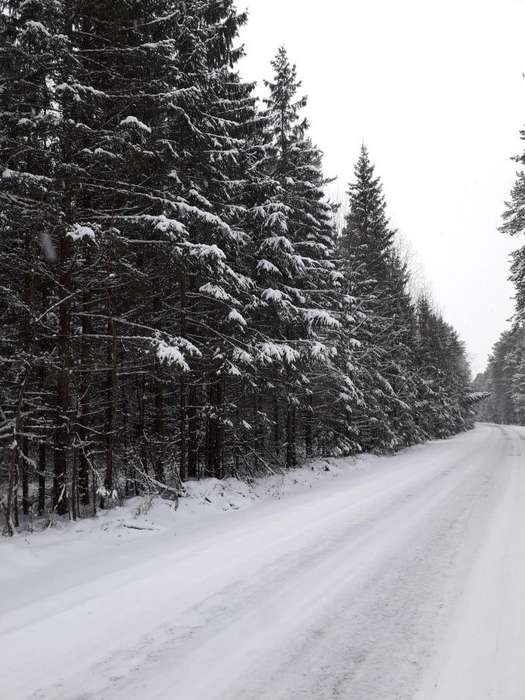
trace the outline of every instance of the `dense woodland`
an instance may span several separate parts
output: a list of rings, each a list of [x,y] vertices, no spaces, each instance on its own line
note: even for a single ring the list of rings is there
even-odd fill
[[[491,393],[489,399],[482,404],[479,411],[479,417],[483,420],[504,424],[514,424],[525,425],[525,244],[512,253],[511,278],[516,290],[516,309],[510,329],[503,333],[495,346],[486,371],[476,377],[474,384],[479,390]],[[505,208],[501,230],[505,234],[522,238],[525,234],[525,172],[519,171],[510,199]],[[525,166],[525,152],[514,159],[519,163]],[[521,138],[525,142],[525,129],[521,133]]]
[[[88,516],[124,497],[154,491],[176,499],[185,481],[206,476],[247,475],[295,466],[311,456],[393,450],[435,437],[445,437],[469,427],[472,416],[469,392],[470,374],[462,342],[426,297],[409,293],[409,270],[398,250],[379,178],[364,146],[354,169],[342,230],[337,229],[337,207],[327,199],[321,152],[311,140],[301,84],[284,48],[269,66],[263,102],[238,74],[238,31],[247,19],[230,0],[9,0],[0,2],[0,494],[6,534],[36,515]],[[515,259],[514,278],[523,284],[525,251]],[[505,226],[519,230],[521,204]],[[517,352],[514,362],[520,366],[523,393],[525,354]],[[525,194],[523,177],[513,195],[516,202]]]

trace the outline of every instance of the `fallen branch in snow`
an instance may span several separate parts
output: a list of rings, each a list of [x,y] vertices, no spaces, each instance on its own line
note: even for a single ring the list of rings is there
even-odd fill
[[[180,495],[183,491],[183,487],[179,479],[179,488],[174,488],[157,480],[144,472],[135,464],[133,467],[136,472],[144,479],[147,484],[150,484],[156,487],[157,494],[162,497],[165,492],[169,493],[174,497],[175,509],[177,509]]]
[[[156,531],[160,531],[160,528],[146,526],[142,526],[131,524],[123,523],[122,526],[129,529],[139,530]]]

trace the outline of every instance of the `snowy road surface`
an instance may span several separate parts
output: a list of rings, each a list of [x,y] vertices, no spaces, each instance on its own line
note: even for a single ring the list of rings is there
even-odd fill
[[[480,425],[475,431],[447,441],[416,447],[396,456],[377,459],[362,468],[351,468],[337,477],[237,512],[218,513],[199,527],[177,527],[160,532],[135,532],[130,540],[92,532],[77,541],[64,536],[62,548],[44,533],[27,542],[0,543],[0,692],[1,698],[53,700],[301,700],[342,698],[346,700],[523,700],[525,696],[525,429]]]

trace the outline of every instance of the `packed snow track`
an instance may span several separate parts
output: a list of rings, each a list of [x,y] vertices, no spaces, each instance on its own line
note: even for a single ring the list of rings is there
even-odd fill
[[[525,688],[525,428],[479,425],[475,430],[448,441],[436,442],[348,469],[339,476],[238,512],[218,513],[198,527],[179,528],[176,514],[170,531],[133,533],[133,541],[91,532],[76,547],[35,544],[37,540],[0,543],[0,661],[1,697],[14,700],[299,700],[342,698],[346,700],[524,700]]]

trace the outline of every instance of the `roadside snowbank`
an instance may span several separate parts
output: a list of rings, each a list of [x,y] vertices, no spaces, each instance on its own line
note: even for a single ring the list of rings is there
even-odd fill
[[[57,518],[50,524],[35,520],[32,531],[19,531],[12,540],[0,540],[0,544],[30,544],[38,537],[38,544],[51,543],[58,536],[61,541],[94,532],[111,533],[128,529],[137,532],[160,532],[174,528],[189,527],[225,512],[244,510],[266,499],[279,499],[288,494],[298,493],[349,472],[370,468],[380,459],[371,455],[363,455],[358,457],[317,459],[297,469],[252,479],[242,480],[232,477],[222,480],[211,478],[186,482],[184,486],[185,493],[177,503],[157,496],[141,496],[128,499],[121,505],[98,511],[94,518],[81,518],[76,521]]]

